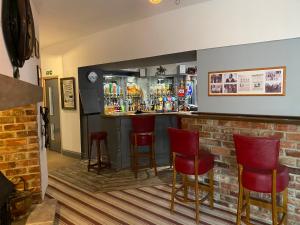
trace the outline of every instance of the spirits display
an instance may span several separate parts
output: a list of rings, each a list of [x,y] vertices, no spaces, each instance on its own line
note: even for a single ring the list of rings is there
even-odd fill
[[[116,76],[112,77],[113,76],[106,76],[104,82],[104,88],[103,86],[104,92],[104,110],[105,114],[110,114],[116,112],[125,112],[125,107],[124,102],[125,104],[124,82],[124,78]]]
[[[190,108],[196,104],[196,95],[195,91],[197,82],[196,75],[175,75],[158,75],[145,77],[127,76],[120,76],[116,75],[104,76],[103,88],[104,94],[104,110],[105,114],[112,114],[118,112],[132,112],[141,111],[145,112],[149,111],[154,112],[163,112],[186,111],[191,110]]]
[[[149,99],[152,111],[165,112],[169,112],[178,110],[177,109],[177,99],[174,88],[174,78],[172,77],[167,77],[163,78],[151,78],[150,81],[150,90]]]

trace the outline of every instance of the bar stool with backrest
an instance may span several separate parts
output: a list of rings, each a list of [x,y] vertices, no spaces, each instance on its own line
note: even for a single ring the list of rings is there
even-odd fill
[[[208,152],[199,149],[199,132],[195,131],[191,131],[178,129],[174,128],[168,128],[169,139],[170,145],[170,149],[172,153],[173,161],[173,177],[171,199],[171,212],[175,211],[174,210],[174,203],[175,197],[178,201],[185,202],[195,202],[195,217],[196,223],[199,223],[199,203],[203,202],[208,199],[210,203],[210,207],[213,208],[214,204],[213,200],[214,192],[214,188],[213,184],[214,178],[213,172],[214,162],[214,156]],[[200,183],[197,176],[208,173],[209,181],[208,185]],[[183,184],[178,188],[176,188],[176,176],[177,172],[181,174],[183,179]],[[193,198],[188,197],[188,190],[191,186],[194,190],[196,196]],[[207,195],[201,199],[199,199],[199,189],[207,192]],[[194,175],[194,179],[189,179],[188,175]]]
[[[131,122],[132,120],[132,130],[130,134],[131,148],[130,146],[131,152],[131,165],[137,179],[138,170],[146,166],[141,166],[139,160],[142,158],[149,158],[149,167],[154,168],[155,176],[157,175],[157,169],[155,155],[155,137],[154,133],[155,125],[155,116],[143,115],[145,116],[133,116]],[[148,151],[140,151],[138,147],[144,147],[146,146],[150,147]]]
[[[108,167],[109,168],[111,167],[110,158],[108,150],[107,141],[107,132],[103,131],[98,131],[100,132],[91,132],[90,135],[88,151],[88,170],[89,172],[91,168],[93,168],[97,167],[97,173],[99,174],[101,169],[104,168]],[[93,164],[91,164],[92,153],[92,149],[94,141],[96,143],[97,151],[97,163]],[[104,141],[105,148],[106,154],[104,152],[102,148],[101,150],[101,142]],[[104,156],[106,156],[106,161],[103,160]]]
[[[287,225],[287,213],[288,191],[288,185],[289,179],[288,170],[286,166],[279,164],[278,160],[280,148],[280,140],[272,137],[251,137],[233,134],[235,145],[237,158],[239,179],[239,191],[237,215],[237,225],[241,224],[242,221],[250,225],[250,204],[266,208],[272,210],[272,217],[273,225],[283,224]],[[249,197],[251,191],[271,194],[272,203],[270,203],[254,198]],[[283,203],[280,207],[277,203],[276,199],[277,193],[283,193]],[[242,214],[245,208],[246,210],[246,218],[242,218]],[[283,214],[278,224],[278,212]]]

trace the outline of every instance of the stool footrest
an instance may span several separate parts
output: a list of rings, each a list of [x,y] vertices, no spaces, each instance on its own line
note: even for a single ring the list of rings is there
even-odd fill
[[[195,199],[188,198],[185,200],[184,201],[184,196],[182,196],[178,195],[178,192],[181,191],[183,192],[184,190],[184,185],[181,185],[180,187],[175,190],[175,199],[181,202],[195,202]],[[207,193],[203,198],[199,199],[199,202],[202,203],[209,198],[210,194],[211,193],[206,190],[203,190],[207,192]],[[199,188],[201,191],[200,185],[201,185],[203,184],[199,184]]]

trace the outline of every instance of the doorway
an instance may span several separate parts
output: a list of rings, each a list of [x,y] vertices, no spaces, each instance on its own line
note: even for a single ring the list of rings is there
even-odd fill
[[[53,78],[49,79],[45,79],[44,87],[45,101],[45,105],[48,109],[49,114],[48,118],[49,118],[48,130],[49,136],[49,146],[48,148],[49,150],[61,153],[61,131],[60,126],[59,95],[58,82],[58,78]]]

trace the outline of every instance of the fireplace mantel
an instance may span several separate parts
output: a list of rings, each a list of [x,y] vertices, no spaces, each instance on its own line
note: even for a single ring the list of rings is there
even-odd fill
[[[37,103],[42,101],[42,88],[38,86],[19,80],[13,78],[8,76],[2,75],[0,73],[0,110],[4,110],[25,105]]]

